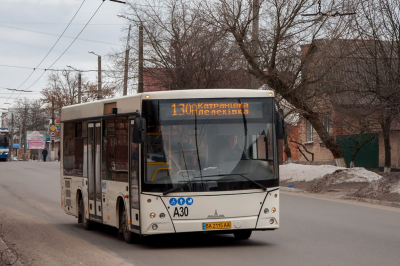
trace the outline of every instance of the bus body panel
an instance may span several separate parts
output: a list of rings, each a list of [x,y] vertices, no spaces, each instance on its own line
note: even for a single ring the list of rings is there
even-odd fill
[[[231,226],[230,230],[251,229],[275,229],[279,228],[279,200],[278,189],[268,194],[265,192],[248,193],[251,191],[231,191],[232,194],[228,195],[225,193],[217,195],[200,195],[203,193],[196,193],[174,193],[175,196],[169,196],[141,194],[141,222],[142,228],[141,233],[147,235],[165,233],[170,233],[195,232],[204,231],[203,226],[204,223],[231,222]],[[179,199],[184,197],[185,203],[180,206]],[[156,218],[150,218],[150,213],[155,213]],[[171,205],[172,199],[177,199],[176,204]],[[264,208],[269,208],[269,213],[264,213]],[[160,218],[161,213],[165,213],[165,219]],[[155,230],[152,227],[153,223],[159,227]],[[186,204],[187,199],[191,200],[190,205]],[[274,219],[274,223],[270,224],[270,219]],[[275,213],[271,213],[273,208],[275,208]]]
[[[128,191],[125,189],[128,187],[128,183],[124,182],[120,182],[109,180],[102,180],[102,193],[103,215],[103,223],[112,226],[119,228],[118,210],[117,201],[120,196],[122,198],[127,211],[129,210],[128,205],[128,198],[125,198],[125,196],[128,196]]]
[[[83,178],[81,177],[67,176],[63,176],[62,187],[62,195],[61,193],[62,201],[62,207],[66,213],[72,215],[76,217],[78,217],[79,210],[78,209],[78,205],[79,203],[77,198],[78,194],[78,191],[83,191],[83,181],[82,183]]]
[[[262,229],[279,228],[280,218],[280,198],[279,191],[278,189],[270,192],[266,198],[260,212],[260,215],[257,224],[257,229]],[[271,225],[270,222],[271,219],[274,219],[274,224]],[[268,209],[269,213],[265,213],[265,209]],[[273,214],[273,208],[275,208],[275,212]],[[268,190],[272,190],[274,189],[270,189]]]

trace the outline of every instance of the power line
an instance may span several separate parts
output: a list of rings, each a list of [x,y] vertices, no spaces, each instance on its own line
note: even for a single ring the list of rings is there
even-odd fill
[[[74,39],[74,37],[66,36],[55,34],[44,32],[32,30],[18,28],[16,27],[7,26],[3,25],[0,25],[0,27],[3,27],[18,30],[31,32],[48,35],[53,36],[62,37],[72,39]],[[118,44],[105,42],[92,40],[88,39],[82,39],[78,38],[78,40],[83,41],[85,41],[99,43],[111,45],[120,45]]]
[[[63,56],[72,45],[77,39],[90,22],[97,13],[99,9],[100,9],[104,2],[103,0],[101,3],[89,20],[82,29],[71,43],[59,57],[47,68],[49,69]],[[45,69],[43,72],[26,90],[30,89],[33,86],[37,83],[44,74],[46,71]],[[20,92],[16,99],[15,98],[13,102],[10,103],[12,104],[19,96],[22,92]],[[82,4],[78,10],[79,12],[79,10],[85,1],[86,0],[84,0]],[[75,17],[77,13],[76,13],[74,17]],[[71,21],[72,22],[73,18]],[[61,39],[61,36],[60,37]]]
[[[60,72],[65,71],[70,72],[74,72],[75,70],[64,69],[60,69],[42,68],[36,68],[23,66],[7,65],[0,64],[0,67],[18,68],[23,69],[41,70],[48,71],[58,71]],[[125,70],[103,70],[103,69],[100,71],[105,72],[122,72]],[[94,69],[91,69],[87,70],[78,70],[81,72],[97,72],[99,71]]]
[[[64,25],[69,23],[48,22],[20,22],[4,21],[0,21],[0,23],[11,24],[26,24],[30,25],[34,24],[41,25]],[[116,24],[108,23],[110,24],[104,23],[96,23],[88,25],[91,26],[122,26],[126,24]],[[86,25],[83,23],[72,23],[69,25]]]
[[[82,4],[80,6],[76,12],[73,17],[70,21],[67,26],[64,30],[63,32],[53,46],[46,55],[40,62],[37,66],[36,68],[39,67],[42,62],[46,59],[49,54],[53,49],[57,43],[58,43],[62,36],[68,28],[78,13],[85,2],[87,0],[83,0]],[[23,86],[26,82],[32,75],[35,71],[35,69],[33,69],[33,70],[30,74],[17,89],[18,89]],[[4,102],[3,104],[1,107],[5,106],[4,105]],[[17,99],[19,96],[22,92],[18,95]],[[6,103],[9,101],[7,100],[5,103]],[[43,74],[40,76],[41,77]],[[14,100],[13,103],[15,100],[14,98]]]

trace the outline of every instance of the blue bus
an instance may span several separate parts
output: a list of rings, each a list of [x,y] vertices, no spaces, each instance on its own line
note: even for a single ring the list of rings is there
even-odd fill
[[[0,128],[0,161],[6,161],[8,160],[9,152],[9,132],[8,128]]]

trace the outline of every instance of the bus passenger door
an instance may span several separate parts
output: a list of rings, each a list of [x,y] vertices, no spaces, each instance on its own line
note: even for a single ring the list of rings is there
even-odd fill
[[[129,137],[130,145],[130,174],[129,183],[130,189],[129,194],[131,212],[130,210],[131,229],[135,230],[139,230],[140,234],[140,225],[139,200],[140,190],[139,192],[140,166],[141,161],[140,158],[140,144],[132,141],[133,126],[135,122],[134,120],[130,120],[130,139]]]
[[[88,208],[89,212],[89,218],[95,220],[102,221],[102,206],[101,197],[102,193],[101,188],[101,170],[100,172],[101,162],[101,123],[97,122],[93,123],[88,123],[88,162],[89,176],[88,180],[89,198],[89,204]]]

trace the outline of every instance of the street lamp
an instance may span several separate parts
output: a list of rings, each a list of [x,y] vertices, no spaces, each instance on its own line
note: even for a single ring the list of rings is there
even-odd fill
[[[129,18],[123,15],[119,14],[117,14],[117,16],[136,23],[140,23],[139,26],[139,64],[138,83],[138,88],[137,92],[140,93],[142,93],[144,88],[143,77],[143,32],[143,26],[142,21],[136,21]],[[126,66],[127,69],[127,59],[125,60]]]
[[[97,95],[98,100],[102,99],[102,89],[101,72],[101,56],[97,54],[92,51],[88,51],[88,53],[96,55],[98,58],[98,97]]]
[[[68,68],[74,69],[72,70],[78,71],[78,102],[80,105],[81,101],[81,71],[69,65],[65,66]]]

